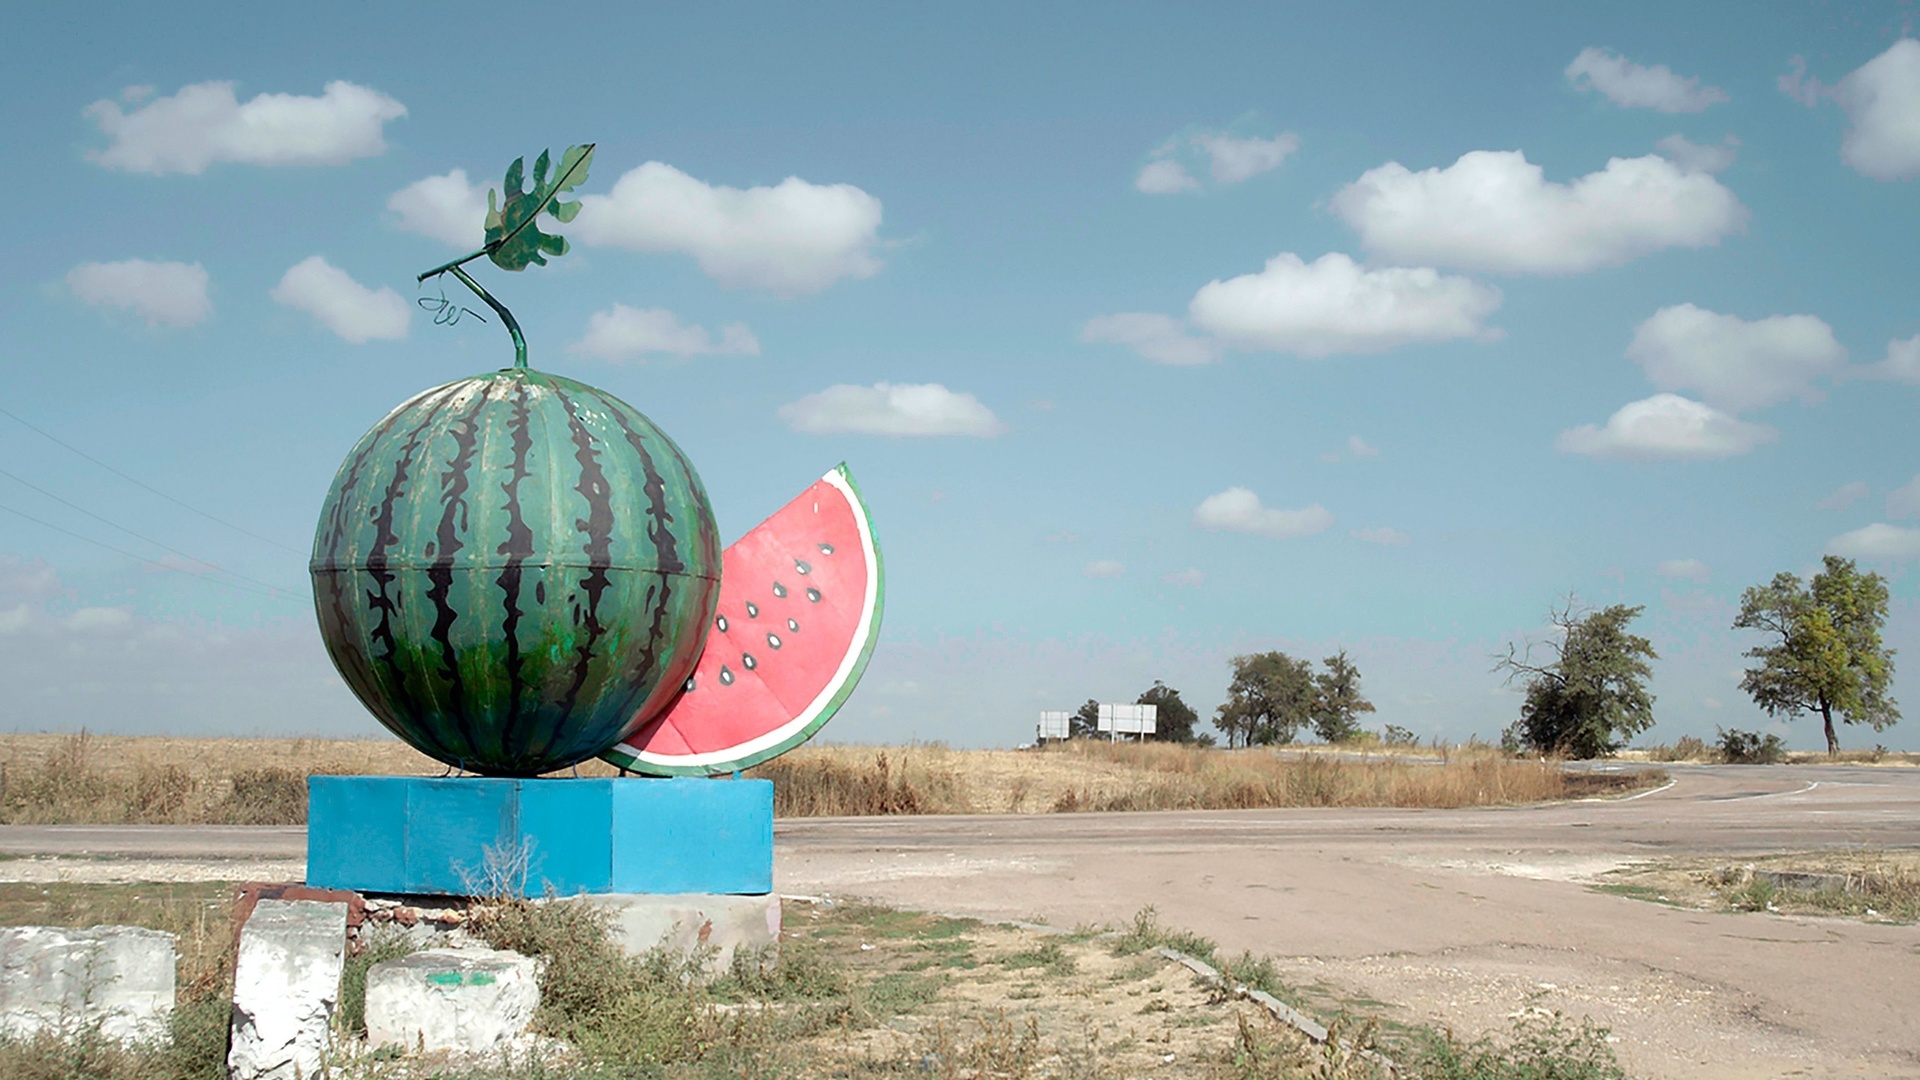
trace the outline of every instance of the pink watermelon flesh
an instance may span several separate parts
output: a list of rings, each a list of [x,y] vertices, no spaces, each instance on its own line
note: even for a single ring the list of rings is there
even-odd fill
[[[882,569],[867,510],[843,464],[724,551],[719,602],[702,657],[681,692],[666,708],[602,757],[625,768],[656,775],[711,775],[743,768],[769,759],[805,741],[838,710],[862,674],[875,643],[883,605]]]

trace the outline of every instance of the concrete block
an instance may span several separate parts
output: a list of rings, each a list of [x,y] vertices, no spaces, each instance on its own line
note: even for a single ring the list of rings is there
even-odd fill
[[[712,950],[708,970],[716,972],[726,970],[737,948],[762,949],[778,943],[781,926],[781,903],[777,894],[756,895],[694,894],[661,895],[623,894],[590,896],[582,899],[612,911],[612,937],[629,953],[637,955],[659,947],[687,956],[703,949]]]
[[[772,887],[773,791],[768,780],[560,778],[549,779],[316,776],[309,779],[308,885],[398,895],[461,895],[502,892],[523,896],[595,894],[767,893]]]
[[[106,926],[77,929],[31,926],[0,928],[0,1035],[22,1039],[46,1030],[70,1032],[96,1024],[103,1035],[126,1043],[167,1039],[175,992],[175,935],[143,928]]]
[[[347,931],[348,904],[337,902],[262,899],[243,928],[236,962],[232,1028],[228,1062],[231,1080],[310,1080],[322,1076],[328,1050],[331,1015],[338,998]]]
[[[376,964],[368,971],[366,995],[367,1044],[370,1050],[392,1045],[408,1050],[488,1053],[527,1031],[539,1002],[536,961],[511,951],[472,949],[435,949]]]

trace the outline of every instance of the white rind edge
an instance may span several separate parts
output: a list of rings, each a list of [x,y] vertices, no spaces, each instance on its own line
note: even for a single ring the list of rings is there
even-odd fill
[[[636,760],[665,767],[685,768],[732,762],[784,742],[813,722],[837,694],[866,650],[868,639],[873,632],[874,614],[878,604],[880,577],[878,559],[865,506],[836,467],[821,479],[839,491],[851,510],[860,539],[863,556],[869,566],[862,609],[855,635],[835,674],[805,710],[785,724],[763,735],[724,750],[685,755],[664,755],[635,750],[624,743],[621,747]]]

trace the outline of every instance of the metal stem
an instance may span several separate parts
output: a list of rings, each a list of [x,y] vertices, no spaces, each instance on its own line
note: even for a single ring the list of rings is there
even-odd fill
[[[512,338],[516,353],[514,367],[521,369],[528,368],[526,346],[520,326],[509,310],[494,298],[462,269],[460,263],[468,260],[461,260],[429,273],[450,272],[493,309],[501,318]],[[484,251],[468,257],[470,259],[484,253]]]
[[[417,275],[416,282],[423,282],[429,278],[450,271],[486,254],[491,249],[483,247],[482,249],[461,258]]]

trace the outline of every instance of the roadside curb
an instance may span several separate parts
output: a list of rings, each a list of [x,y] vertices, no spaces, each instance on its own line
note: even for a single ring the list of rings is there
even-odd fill
[[[1186,967],[1202,980],[1238,998],[1252,1001],[1266,1009],[1275,1019],[1292,1027],[1318,1045],[1327,1045],[1331,1037],[1328,1028],[1264,991],[1228,982],[1218,970],[1203,961],[1167,946],[1158,946],[1153,950],[1157,955]],[[1390,1059],[1370,1049],[1354,1049],[1349,1043],[1335,1043],[1336,1048],[1355,1052],[1362,1058],[1378,1065],[1395,1075],[1400,1074],[1400,1067]]]

